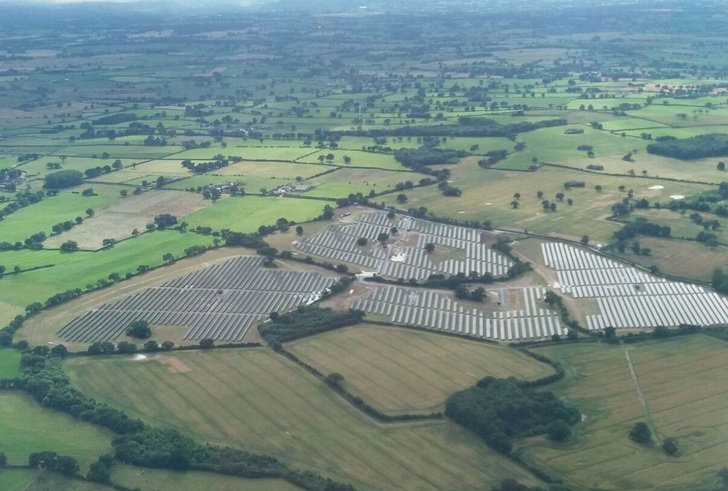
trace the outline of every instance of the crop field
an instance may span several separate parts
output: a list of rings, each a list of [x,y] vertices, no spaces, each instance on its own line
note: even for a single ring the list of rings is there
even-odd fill
[[[389,219],[385,212],[365,212],[345,217],[319,234],[302,238],[294,244],[297,249],[305,253],[339,261],[355,264],[384,277],[425,280],[432,274],[441,273],[453,275],[461,272],[467,274],[474,271],[480,274],[489,273],[496,277],[506,275],[512,261],[489,247],[488,242],[495,242],[495,235],[478,230],[442,224],[409,217]],[[463,259],[451,259],[435,262],[424,248],[429,243],[435,244],[435,250],[440,246],[462,250]],[[378,243],[378,236],[383,233],[389,236],[385,243]],[[367,245],[358,245],[359,238],[367,239]]]
[[[334,278],[314,273],[304,272],[270,270],[262,267],[263,258],[251,256],[242,256],[224,262],[112,303],[103,305],[75,319],[60,329],[58,336],[72,342],[88,343],[117,339],[132,321],[143,320],[155,325],[176,325],[189,327],[183,339],[200,339],[209,338],[221,341],[240,341],[251,327],[272,312],[283,312],[301,304],[308,304],[319,299],[324,290],[333,284]]]
[[[286,481],[275,479],[245,479],[208,472],[189,471],[185,472],[143,468],[118,464],[113,468],[111,479],[114,483],[122,485],[129,489],[139,489],[145,491],[198,491],[202,489],[213,491],[295,491],[300,489]]]
[[[502,378],[535,379],[552,373],[551,368],[514,350],[493,345],[458,339],[453,337],[364,324],[292,342],[285,348],[324,373],[339,373],[344,376],[346,388],[380,410],[389,413],[410,413],[414,411],[437,411],[443,409],[445,399],[451,394],[473,385],[482,377],[491,376]],[[337,353],[347,353],[341,358]]]
[[[681,324],[702,325],[728,324],[728,299],[714,292],[707,291],[702,287],[688,283],[668,281],[620,263],[567,244],[543,242],[542,249],[545,265],[557,271],[558,282],[553,285],[563,293],[577,298],[597,298],[600,314],[585,317],[587,329],[620,328],[645,328],[661,326],[676,327]]]
[[[212,202],[203,200],[202,196],[194,193],[169,191],[148,191],[139,195],[133,195],[123,199],[118,204],[108,207],[69,231],[54,236],[45,241],[46,247],[57,248],[65,241],[72,240],[77,242],[80,248],[94,250],[102,248],[104,239],[112,238],[118,241],[131,237],[134,230],[144,231],[147,224],[154,223],[154,217],[163,214],[171,214],[181,219],[190,214],[209,206]]]
[[[28,396],[23,393],[0,391],[0,407],[2,407],[2,418],[0,418],[0,433],[3,437],[0,441],[0,452],[5,453],[10,464],[27,464],[29,453],[52,449],[62,455],[69,455],[77,458],[82,469],[87,469],[88,465],[100,455],[110,451],[111,433],[88,423],[84,423],[65,414],[44,408]]]
[[[326,203],[318,200],[311,200],[305,199],[247,196],[243,197],[230,197],[222,199],[213,205],[188,216],[186,220],[192,228],[199,226],[208,226],[215,230],[228,229],[240,232],[252,232],[257,231],[260,225],[274,225],[279,218],[285,218],[290,221],[301,222],[312,220],[321,214]]]
[[[290,362],[268,350],[249,349],[179,354],[176,358],[190,370],[183,373],[171,373],[169,367],[152,358],[140,361],[115,357],[103,360],[75,359],[66,364],[66,368],[74,384],[85,393],[155,425],[176,428],[201,440],[274,455],[291,464],[315,470],[365,489],[396,488],[419,489],[488,489],[505,477],[513,477],[524,483],[534,483],[533,478],[511,461],[494,453],[475,437],[446,420],[416,423],[379,424],[352,407],[327,386]],[[140,385],[150,389],[144,393],[133,390]]]
[[[636,379],[632,378],[624,347],[597,345],[556,346],[537,349],[542,353],[564,363],[569,376],[554,387],[557,393],[579,405],[585,416],[584,421],[577,427],[578,437],[575,443],[558,447],[537,439],[526,442],[526,452],[529,459],[543,464],[552,471],[581,486],[616,490],[637,489],[683,489],[708,478],[725,465],[725,455],[728,450],[728,422],[725,418],[725,408],[728,401],[728,386],[722,374],[728,364],[724,342],[699,335],[672,341],[641,343],[628,348]],[[654,430],[658,440],[670,437],[676,438],[680,449],[678,457],[668,457],[659,448],[644,448],[630,441],[627,434],[634,422],[647,420]],[[635,385],[637,380],[644,396],[646,412],[641,405]]]

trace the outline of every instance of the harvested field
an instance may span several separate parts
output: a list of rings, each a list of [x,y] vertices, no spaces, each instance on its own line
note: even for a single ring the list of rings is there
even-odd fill
[[[644,396],[647,413],[643,410],[625,356],[625,348],[601,345],[554,346],[537,349],[541,353],[564,363],[569,375],[565,380],[552,387],[555,391],[578,405],[585,414],[584,422],[577,427],[578,437],[573,444],[558,447],[539,438],[528,441],[526,452],[529,459],[536,461],[581,487],[617,490],[650,489],[686,489],[698,482],[708,482],[725,463],[725,456],[728,451],[728,422],[725,409],[728,405],[728,383],[723,375],[728,367],[727,343],[700,334],[667,341],[641,343],[628,347],[638,382]],[[628,438],[629,429],[638,421],[647,421],[659,442],[668,437],[676,438],[680,451],[677,457],[668,457],[658,448],[648,448],[637,445]]]
[[[524,483],[535,484],[534,478],[513,462],[489,450],[479,439],[447,420],[412,423],[380,424],[354,408],[326,385],[286,359],[267,349],[191,351],[176,356],[193,370],[185,374],[170,374],[167,367],[153,360],[139,362],[120,357],[100,358],[73,358],[65,366],[75,386],[85,393],[156,426],[178,429],[197,439],[275,456],[289,464],[312,469],[338,480],[349,482],[362,489],[476,489],[487,490],[505,477],[513,477]],[[147,387],[145,391],[135,390],[141,386]]]
[[[346,388],[380,410],[389,413],[443,411],[445,399],[452,393],[469,387],[485,376],[533,379],[553,373],[551,367],[536,361],[512,349],[435,334],[403,329],[365,324],[295,341],[286,348],[324,373],[339,373],[344,376]]]
[[[56,248],[68,240],[76,241],[80,248],[95,250],[102,247],[104,239],[109,238],[120,240],[131,236],[133,230],[144,231],[147,224],[154,222],[154,217],[163,214],[171,214],[179,218],[183,217],[209,206],[212,202],[203,200],[199,194],[177,191],[161,191],[155,190],[146,192],[140,195],[127,197],[117,204],[98,212],[95,216],[86,220],[69,231],[48,238],[45,243],[48,248]]]

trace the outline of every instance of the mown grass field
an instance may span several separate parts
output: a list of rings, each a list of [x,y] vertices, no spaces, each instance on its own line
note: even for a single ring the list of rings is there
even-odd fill
[[[578,425],[575,443],[555,446],[540,438],[527,441],[523,444],[528,458],[543,465],[551,471],[582,487],[616,490],[639,489],[683,489],[697,483],[710,481],[725,464],[725,456],[728,451],[728,421],[725,408],[728,404],[728,382],[724,376],[728,363],[727,343],[705,336],[698,335],[660,342],[649,342],[626,346],[612,346],[593,344],[543,347],[537,351],[562,362],[567,370],[567,379],[551,387],[555,392],[578,405],[584,414],[583,422]],[[676,438],[680,451],[677,457],[667,457],[657,445],[653,448],[638,446],[627,437],[630,429],[637,421],[646,421],[653,426],[659,442],[668,437]],[[625,355],[625,350],[629,350],[636,376],[644,396],[648,413],[643,412]]]
[[[286,481],[275,479],[246,479],[208,472],[200,472],[190,471],[186,472],[170,471],[162,469],[149,469],[118,464],[113,467],[111,479],[115,484],[119,484],[131,489],[139,489],[145,491],[197,491],[202,489],[212,491],[294,491],[300,489]]]
[[[358,326],[303,339],[289,344],[287,349],[325,374],[339,373],[344,376],[346,388],[377,408],[388,413],[399,413],[444,410],[444,400],[454,392],[471,386],[485,376],[504,378],[534,379],[553,373],[551,367],[536,361],[512,349],[435,334],[396,328],[363,324]]]
[[[52,232],[51,227],[55,224],[69,220],[73,221],[79,216],[86,218],[85,210],[90,209],[98,211],[114,203],[114,199],[104,196],[94,196],[84,197],[80,193],[83,188],[79,188],[78,195],[68,191],[61,192],[58,196],[44,198],[41,202],[30,205],[15,212],[0,222],[0,241],[14,243],[18,241],[22,242],[35,233],[44,232],[48,235]]]
[[[191,370],[186,373],[170,373],[166,366],[153,359],[138,361],[117,357],[102,359],[73,359],[65,367],[74,384],[85,393],[155,425],[176,428],[200,440],[239,447],[276,456],[293,465],[314,469],[333,478],[353,483],[362,489],[488,489],[503,478],[512,477],[533,484],[533,478],[512,462],[497,455],[471,434],[444,420],[418,423],[380,424],[355,409],[324,384],[287,360],[266,349],[226,350],[180,354],[176,357]]]
[[[321,214],[326,203],[319,200],[249,196],[243,197],[229,197],[222,199],[213,205],[188,216],[186,220],[192,228],[199,226],[208,226],[215,230],[228,229],[240,232],[254,232],[262,225],[275,225],[278,218],[285,218],[291,221],[301,222],[312,220]]]
[[[0,392],[0,436],[0,452],[5,453],[10,464],[27,464],[29,453],[50,450],[61,454],[75,457],[84,473],[92,461],[102,454],[110,452],[111,433],[96,426],[82,422],[65,414],[44,408],[27,395],[17,392]]]
[[[715,248],[710,248],[703,244],[695,241],[689,241],[651,237],[639,237],[637,240],[641,247],[649,248],[651,252],[649,256],[638,255],[633,253],[628,247],[624,254],[616,254],[630,261],[649,267],[655,265],[663,272],[674,275],[691,279],[709,281],[712,273],[717,268],[722,268],[728,265],[728,251],[723,245]]]
[[[2,278],[3,287],[0,291],[0,300],[23,308],[36,301],[43,302],[54,294],[77,288],[83,289],[89,284],[108,277],[112,273],[119,273],[122,277],[128,272],[136,272],[139,265],[157,266],[163,263],[162,256],[168,252],[178,257],[182,256],[186,248],[195,245],[212,245],[212,238],[190,232],[182,233],[175,231],[155,231],[115,244],[112,248],[94,252],[80,252],[66,253],[56,252],[58,260],[51,262],[54,267],[25,272],[15,275],[7,275]],[[51,255],[46,255],[42,262],[46,264]]]

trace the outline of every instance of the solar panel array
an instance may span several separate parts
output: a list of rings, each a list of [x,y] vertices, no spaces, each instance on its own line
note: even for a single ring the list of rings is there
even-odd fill
[[[586,316],[587,329],[622,328],[652,328],[660,326],[673,327],[681,324],[708,325],[728,323],[728,299],[694,284],[670,281],[649,274],[635,268],[573,246],[561,243],[542,243],[542,249],[545,265],[557,271],[558,282],[555,286],[563,293],[570,294],[575,298],[597,298],[600,314]]]
[[[160,287],[150,288],[118,301],[106,304],[73,320],[59,331],[59,336],[71,342],[91,342],[112,340],[121,335],[132,321],[145,320],[151,324],[188,326],[184,339],[192,340],[210,338],[222,341],[239,341],[255,323],[266,317],[271,311],[282,312],[318,299],[323,291],[334,283],[336,279],[316,273],[270,269],[262,267],[263,258],[252,256],[240,256],[170,281]]]
[[[548,338],[555,334],[564,335],[567,331],[561,325],[558,315],[551,311],[543,308],[537,302],[545,293],[545,289],[538,287],[519,289],[523,297],[524,309],[493,312],[486,312],[481,309],[468,308],[439,292],[433,290],[394,286],[377,285],[363,298],[354,303],[353,307],[369,313],[387,316],[388,320],[393,323],[445,331],[452,333],[505,341],[512,341]]]
[[[374,211],[351,217],[353,222],[346,224],[333,224],[320,234],[300,240],[296,245],[302,252],[334,260],[358,265],[383,277],[424,280],[434,273],[451,275],[475,272],[482,274],[489,273],[495,276],[504,276],[513,264],[511,260],[481,242],[482,231],[407,217],[392,222],[384,212]],[[463,250],[463,260],[453,259],[437,262],[424,250],[427,243],[455,248]],[[393,226],[399,231],[395,237],[400,240],[385,249],[376,243],[380,233],[389,233]],[[418,234],[416,245],[406,245],[408,234]],[[363,237],[376,246],[364,247],[357,245],[357,240]]]

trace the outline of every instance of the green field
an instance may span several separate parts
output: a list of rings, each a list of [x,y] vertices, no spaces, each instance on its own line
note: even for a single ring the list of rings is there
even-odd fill
[[[212,245],[212,238],[192,233],[181,233],[177,231],[155,231],[118,243],[111,248],[92,253],[91,252],[57,253],[60,260],[53,267],[2,277],[3,288],[0,292],[0,301],[24,307],[36,301],[43,302],[52,295],[75,288],[84,288],[89,284],[108,277],[112,273],[117,273],[123,276],[128,272],[136,272],[138,265],[156,266],[163,263],[162,257],[167,251],[178,257],[182,256],[186,248],[195,245]]]
[[[77,216],[86,217],[85,210],[90,209],[98,211],[114,203],[114,199],[103,195],[84,197],[80,193],[85,187],[78,189],[77,194],[69,191],[65,191],[54,197],[47,197],[38,203],[30,205],[15,212],[0,222],[0,236],[2,240],[12,243],[21,242],[35,233],[44,232],[49,236],[52,232],[51,227],[55,224],[69,220],[74,221]]]
[[[88,465],[101,454],[110,452],[111,433],[90,424],[81,422],[65,414],[44,408],[25,394],[14,392],[0,392],[0,405],[2,416],[0,420],[0,452],[5,453],[10,464],[27,464],[28,455],[33,452],[50,450],[62,455],[74,456],[78,461],[84,473]]]
[[[578,238],[586,233],[594,239],[606,242],[619,227],[616,223],[605,220],[611,214],[610,207],[625,197],[628,190],[633,188],[636,199],[667,200],[670,194],[692,195],[708,186],[669,182],[663,190],[650,190],[646,184],[652,185],[653,181],[646,181],[636,177],[617,177],[574,171],[552,167],[544,167],[535,172],[511,172],[481,169],[473,159],[467,159],[454,166],[450,166],[452,184],[462,189],[462,197],[445,197],[435,186],[405,191],[408,200],[404,208],[424,206],[436,215],[456,217],[460,220],[490,220],[494,226],[518,230],[526,229],[538,233],[563,235]],[[537,198],[537,191],[543,191],[544,198],[557,203],[556,212],[544,212],[541,199]],[[571,180],[584,181],[586,187],[565,189],[564,183]],[[402,207],[396,200],[396,195],[390,195],[380,198],[388,205]],[[515,193],[520,193],[519,206],[515,209],[511,206]],[[556,200],[556,193],[564,193],[563,201]],[[594,191],[597,184],[603,187],[601,192]],[[625,191],[620,191],[618,186],[625,186]],[[568,205],[568,199],[573,199],[573,205]]]
[[[55,473],[28,469],[7,469],[0,472],[0,488],[4,491],[104,491],[110,490],[110,487],[99,484],[83,481],[79,479],[71,479]]]
[[[551,368],[511,349],[435,334],[365,324],[293,342],[287,346],[288,350],[326,374],[339,373],[344,376],[346,388],[380,410],[389,413],[442,410],[448,395],[471,386],[485,376],[504,378],[535,379],[552,373]]]
[[[9,349],[0,349],[0,379],[11,378],[20,376],[22,374],[20,365],[21,359],[21,355],[17,350]]]
[[[252,232],[257,231],[260,225],[274,225],[279,218],[285,218],[291,221],[302,222],[312,220],[321,214],[326,202],[317,200],[249,196],[224,198],[212,206],[188,216],[186,220],[192,229],[198,226],[205,226],[210,227],[214,230],[228,229],[240,232]]]
[[[728,449],[728,421],[725,417],[725,408],[728,403],[728,383],[722,375],[728,366],[725,343],[706,336],[698,335],[661,342],[651,342],[625,346],[595,344],[546,347],[536,350],[563,363],[567,371],[567,379],[552,386],[556,393],[577,404],[584,414],[583,422],[577,426],[577,436],[574,443],[564,446],[549,444],[543,439],[533,439],[523,443],[528,458],[581,487],[617,490],[640,489],[683,489],[690,485],[712,479],[716,472],[725,465],[725,456]],[[660,441],[668,437],[676,438],[681,452],[677,457],[667,457],[659,447],[643,448],[628,439],[630,427],[638,421],[648,421],[656,432],[655,437]],[[647,413],[643,411],[625,354],[628,349],[638,382],[644,395]]]
[[[415,489],[489,489],[496,482],[506,477],[515,477],[524,482],[534,482],[528,474],[510,461],[494,453],[475,437],[447,421],[392,424],[380,424],[356,410],[325,385],[292,363],[267,349],[226,351],[181,354],[176,357],[191,370],[186,373],[170,373],[168,367],[153,359],[140,362],[118,357],[106,359],[73,359],[67,365],[67,370],[74,384],[86,394],[119,408],[154,425],[176,428],[202,441],[237,446],[251,451],[272,454],[293,465],[314,469],[334,478],[350,482],[364,489],[398,488]],[[150,389],[142,393],[133,389],[141,385]]]

